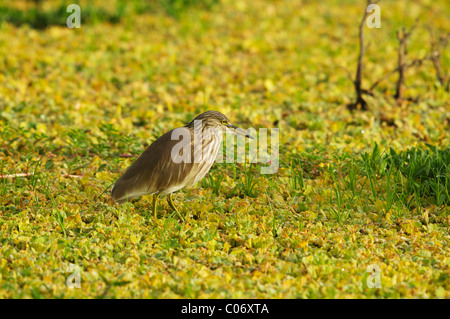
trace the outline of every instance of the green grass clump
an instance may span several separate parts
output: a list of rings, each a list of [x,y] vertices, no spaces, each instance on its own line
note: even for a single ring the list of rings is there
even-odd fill
[[[382,197],[387,211],[397,202],[411,209],[414,205],[418,208],[422,207],[426,207],[431,204],[438,206],[447,205],[450,203],[449,199],[450,187],[450,148],[444,148],[441,149],[436,146],[426,145],[426,148],[413,147],[398,153],[391,147],[389,153],[382,152],[376,143],[371,153],[366,152],[362,154],[362,164],[364,172],[369,182],[373,203],[377,198]]]
[[[406,190],[409,195],[414,195],[422,199],[432,199],[437,206],[446,205],[450,205],[450,148],[439,149],[437,146],[427,145],[427,149],[421,149],[416,147],[410,148],[397,154],[391,147],[390,153],[385,157],[389,164],[399,170],[406,179]]]

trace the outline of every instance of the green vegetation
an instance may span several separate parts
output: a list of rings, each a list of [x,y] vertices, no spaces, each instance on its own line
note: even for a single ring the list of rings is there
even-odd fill
[[[114,1],[76,1],[83,9],[81,19],[83,25],[87,23],[91,24],[104,22],[115,23],[119,23],[124,19],[126,15],[133,15],[160,12],[164,12],[171,17],[178,18],[187,13],[192,9],[198,9],[209,10],[215,5],[219,3],[219,0],[118,0]],[[67,6],[73,2],[63,0],[57,1],[21,1],[19,6],[14,7],[6,0],[0,2],[0,21],[7,22],[18,26],[27,25],[33,28],[40,29],[46,28],[50,26],[65,26],[67,17]]]
[[[432,203],[441,206],[444,204],[450,204],[450,147],[440,151],[436,146],[427,145],[429,149],[422,150],[417,148],[412,148],[398,154],[392,149],[389,160],[391,164],[397,168],[403,175],[407,179],[405,188],[409,195],[413,195],[421,199],[420,206],[427,206],[426,198],[430,198]]]
[[[395,76],[380,83],[372,97],[367,95],[368,111],[349,111],[346,106],[354,100],[354,88],[344,69],[356,70],[358,26],[364,9],[359,1],[174,1],[113,1],[109,7],[98,1],[80,1],[82,21],[80,30],[63,27],[67,15],[64,2],[47,0],[36,6],[30,1],[0,3],[0,298],[425,298],[450,298],[450,208],[450,143],[449,92],[437,80],[431,60],[407,70],[404,90],[405,100],[400,104],[392,98],[395,88]],[[164,200],[160,202],[157,220],[151,215],[151,197],[144,197],[119,207],[109,199],[110,186],[151,142],[166,131],[189,122],[194,116],[208,109],[220,110],[241,128],[280,128],[279,171],[275,174],[260,174],[262,163],[215,164],[206,178],[192,188],[177,192],[174,198],[187,221],[182,223]],[[365,38],[368,43],[363,81],[378,79],[395,69],[397,56],[396,30],[421,18],[408,43],[408,60],[426,55],[430,38],[427,27],[442,35],[449,32],[448,1],[392,2],[381,3],[382,29],[365,29]],[[70,263],[80,266],[81,288],[72,290],[66,286]],[[369,288],[367,266],[376,264],[381,268],[381,288]],[[450,51],[441,51],[440,62],[443,70],[449,70]],[[27,15],[40,11],[49,19]]]

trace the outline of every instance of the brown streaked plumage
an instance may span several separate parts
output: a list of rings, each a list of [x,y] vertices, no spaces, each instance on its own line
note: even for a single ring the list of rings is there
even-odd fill
[[[253,138],[244,131],[231,124],[227,117],[218,111],[208,111],[198,116],[184,127],[172,130],[164,134],[152,143],[115,183],[111,192],[112,197],[119,205],[133,198],[148,194],[153,194],[153,211],[156,217],[156,207],[159,196],[169,195],[168,200],[170,206],[181,216],[172,201],[171,194],[180,189],[194,185],[205,176],[211,167],[217,155],[222,138],[222,133],[229,129],[236,134]],[[182,139],[177,134],[184,134]],[[203,139],[197,134],[201,132]],[[182,150],[188,150],[187,154]]]

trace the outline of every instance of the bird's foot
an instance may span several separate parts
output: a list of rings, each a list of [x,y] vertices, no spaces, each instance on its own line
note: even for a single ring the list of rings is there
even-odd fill
[[[173,201],[172,194],[169,194],[167,199],[170,207],[176,212],[183,222],[184,221],[185,221],[184,217],[181,214],[176,207]]]

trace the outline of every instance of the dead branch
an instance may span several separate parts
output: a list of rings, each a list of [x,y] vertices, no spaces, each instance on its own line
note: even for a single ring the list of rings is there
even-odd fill
[[[446,46],[449,42],[450,34],[444,36],[440,36],[438,40],[434,39],[433,33],[430,28],[431,45],[431,49],[430,58],[433,64],[435,70],[436,76],[441,85],[449,92],[450,80],[450,76],[443,73],[440,62],[440,54],[443,49],[442,48]]]
[[[367,48],[364,44],[364,25],[366,21],[368,15],[367,8],[369,5],[378,3],[380,0],[367,0],[367,2],[362,19],[359,25],[359,32],[358,36],[359,42],[359,53],[357,63],[357,67],[354,81],[353,82],[355,90],[356,96],[356,101],[353,103],[347,106],[350,110],[359,109],[363,110],[367,110],[367,103],[363,97],[363,95],[373,95],[371,91],[362,88],[362,76],[364,68],[363,57]]]
[[[33,175],[35,174],[27,173],[18,173],[16,174],[0,174],[0,179],[12,178],[23,177],[28,177]],[[81,178],[84,176],[82,175],[78,175],[64,174],[63,177],[77,178]]]
[[[410,65],[406,63],[406,57],[408,52],[407,49],[407,42],[412,33],[412,31],[416,28],[417,24],[417,19],[413,26],[408,30],[404,28],[397,32],[397,38],[399,42],[398,55],[398,61],[397,70],[398,76],[396,88],[396,92],[394,96],[398,101],[403,100],[403,90],[405,79],[405,73]],[[418,62],[422,60],[418,60],[417,64]]]
[[[135,157],[138,155],[128,154],[119,154],[118,156],[122,158],[128,158]]]
[[[363,93],[361,85],[362,81],[362,75],[364,66],[363,63],[363,57],[365,52],[364,39],[364,24],[367,18],[368,13],[366,7],[373,3],[371,0],[367,0],[367,4],[365,8],[363,17],[359,25],[359,53],[358,57],[357,68],[355,76],[354,85],[356,96],[356,100],[354,104],[350,104],[349,107],[351,110],[356,109],[367,110],[367,103],[363,97]]]
[[[396,68],[391,71],[387,73],[378,80],[372,84],[368,91],[373,95],[373,90],[381,83],[393,75],[399,72],[399,67],[397,66]],[[405,64],[404,67],[407,69],[413,66],[417,65],[421,65],[425,61],[430,59],[430,55],[429,55],[424,56],[424,57],[412,60],[411,62]]]
[[[0,174],[0,178],[4,179],[9,178],[24,177],[31,176],[31,174],[29,173],[19,173],[17,174]]]

